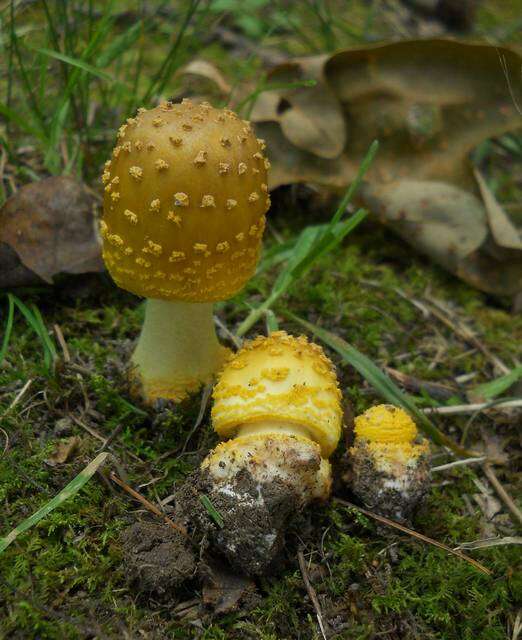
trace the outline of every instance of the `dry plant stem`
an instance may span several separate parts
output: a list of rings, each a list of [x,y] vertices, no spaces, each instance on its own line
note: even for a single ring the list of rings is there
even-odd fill
[[[522,513],[511,497],[504,488],[496,476],[490,464],[486,462],[483,466],[484,473],[495,489],[497,493],[509,510],[514,518],[518,521],[519,525],[522,525]]]
[[[113,472],[111,472],[108,477],[123,489],[136,500],[140,502],[148,511],[161,518],[172,528],[186,537],[188,536],[186,529],[181,525],[175,523],[167,516],[163,513],[154,505],[143,496],[132,488],[122,480]]]
[[[33,382],[33,379],[29,379],[24,385],[20,391],[19,391],[14,399],[5,411],[0,418],[5,418],[11,411],[20,401],[27,391]]]
[[[223,362],[224,349],[218,342],[213,321],[213,305],[209,303],[189,303],[152,299],[148,299],[143,327],[132,359],[143,387],[145,397],[159,397],[181,399],[187,391],[196,390],[200,384],[208,382]]]
[[[460,466],[463,466],[483,462],[487,459],[486,456],[479,456],[481,457],[468,458],[456,461],[442,465],[430,468],[431,473],[445,470]]]
[[[53,328],[58,341],[62,350],[64,362],[70,363],[71,359],[69,350],[61,329],[58,324],[54,324]]]
[[[445,551],[450,554],[455,556],[469,563],[486,575],[492,575],[492,571],[474,559],[462,553],[451,548],[444,544],[406,527],[405,526],[383,516],[381,516],[340,498],[334,497],[334,501],[341,505],[352,508],[369,517],[381,523],[401,531],[411,536]]]
[[[315,610],[318,622],[324,640],[327,638],[323,621],[322,611],[317,596],[316,592],[310,581],[303,552],[300,549],[297,554],[300,569],[305,587]]]
[[[522,407],[522,400],[511,400],[509,401],[500,402],[474,403],[475,404],[458,405],[439,407],[431,407],[420,409],[426,414],[455,415],[472,413],[478,411],[485,411],[503,409],[509,409]]]
[[[444,324],[450,328],[460,337],[483,353],[498,370],[503,374],[507,374],[511,371],[500,358],[491,352],[476,336],[472,330],[459,319],[454,319],[450,318],[450,312],[443,303],[435,299],[425,299],[429,306],[429,311]]]

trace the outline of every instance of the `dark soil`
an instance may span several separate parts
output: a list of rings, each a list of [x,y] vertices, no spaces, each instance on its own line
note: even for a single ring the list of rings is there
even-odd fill
[[[130,581],[137,584],[140,591],[162,595],[172,595],[172,591],[182,583],[193,576],[196,570],[196,559],[188,540],[180,533],[165,524],[158,524],[150,522],[137,522],[123,531],[120,538],[123,551],[124,571]]]
[[[226,491],[214,483],[206,472],[196,471],[181,487],[177,493],[177,513],[189,528],[193,528],[199,540],[207,539],[214,552],[226,558],[232,567],[245,575],[254,576],[262,575],[273,572],[285,540],[284,534],[299,502],[299,498],[289,486],[280,481],[259,484],[248,471],[244,470],[238,473],[232,482],[226,484]],[[220,527],[201,502],[201,496],[207,496],[223,521]]]

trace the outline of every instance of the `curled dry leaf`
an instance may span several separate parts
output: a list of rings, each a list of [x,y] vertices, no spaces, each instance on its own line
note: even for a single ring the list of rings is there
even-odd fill
[[[517,104],[522,104],[521,56],[506,48],[461,43],[455,40],[434,39],[408,41],[350,49],[328,56],[298,59],[275,68],[267,80],[291,82],[309,77],[318,81],[315,87],[272,91],[260,96],[251,113],[258,135],[266,140],[272,166],[271,187],[298,182],[314,182],[334,190],[343,190],[355,176],[359,165],[371,142],[377,138],[380,142],[380,151],[361,192],[362,202],[386,224],[446,268],[476,287],[489,292],[512,295],[522,290],[522,257],[520,233],[494,198],[481,178],[474,175],[468,154],[482,141],[521,128],[522,120]]]
[[[102,271],[101,247],[96,228],[94,211],[96,200],[83,184],[70,177],[61,176],[49,178],[23,186],[19,191],[6,201],[0,211],[0,287],[23,286],[40,282],[52,283],[53,277],[61,273],[76,274]]]
[[[212,607],[215,613],[220,614],[227,613],[236,610],[240,603],[253,597],[256,591],[256,585],[252,579],[240,574],[235,573],[227,566],[222,562],[216,559],[207,560],[203,574],[203,601],[205,605]]]
[[[51,455],[45,460],[46,464],[52,467],[63,464],[71,458],[78,448],[81,443],[81,438],[77,436],[73,436],[59,442]]]
[[[217,67],[211,63],[201,59],[195,59],[180,69],[177,74],[177,77],[182,79],[184,88],[183,95],[208,95],[209,97],[215,94],[221,98],[226,97],[233,91],[231,86]]]

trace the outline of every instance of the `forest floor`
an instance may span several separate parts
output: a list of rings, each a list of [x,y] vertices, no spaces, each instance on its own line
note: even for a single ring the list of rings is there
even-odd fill
[[[129,583],[124,565],[121,532],[135,521],[153,522],[154,517],[107,478],[112,467],[152,503],[170,513],[173,490],[195,469],[218,439],[211,429],[208,408],[198,428],[194,429],[202,401],[200,393],[178,406],[167,405],[158,411],[129,398],[124,370],[143,318],[143,302],[117,288],[106,274],[59,277],[53,286],[38,286],[12,291],[24,304],[37,306],[58,353],[50,369],[42,357],[45,347],[18,311],[4,361],[0,365],[0,533],[4,535],[52,498],[105,447],[111,455],[105,466],[75,495],[14,541],[0,556],[0,639],[161,639],[175,638],[275,640],[321,638],[321,632],[298,559],[302,552],[307,575],[316,592],[327,637],[353,639],[517,640],[522,629],[520,546],[511,542],[521,531],[481,462],[434,471],[429,495],[416,516],[413,529],[453,548],[459,547],[493,572],[489,577],[466,562],[409,535],[379,526],[370,518],[334,502],[304,512],[289,532],[279,573],[256,581],[254,592],[234,609],[218,615],[207,601],[197,575],[176,592],[157,597],[140,591],[140,584]],[[338,335],[386,370],[414,398],[418,408],[468,404],[474,387],[499,377],[495,358],[514,368],[522,357],[522,315],[512,314],[509,300],[482,294],[430,262],[369,216],[340,246],[318,260],[304,278],[294,284],[274,310],[281,329],[299,335],[303,328],[285,317],[286,310]],[[515,500],[520,497],[520,412],[500,410],[431,416],[439,429],[457,442],[493,460],[496,479]],[[295,237],[305,226],[327,222],[336,202],[304,186],[279,188],[274,194],[264,250]],[[231,345],[229,338],[251,307],[267,298],[279,268],[276,264],[256,275],[236,298],[217,306],[222,341]],[[357,415],[383,398],[334,351],[325,349],[336,365],[345,402]],[[482,9],[476,26],[478,37],[507,28],[510,18],[500,4]],[[232,28],[255,43],[267,27],[240,10],[239,2],[231,4]],[[16,185],[47,174],[38,160],[30,163],[22,150],[20,164],[11,174]],[[225,72],[238,73],[248,62],[228,59],[227,49],[212,42],[205,54],[214,58]],[[520,157],[513,166],[500,168],[504,193],[521,193],[514,177],[522,165]],[[97,192],[102,190],[95,176],[111,143],[95,146],[96,170],[79,170]],[[432,446],[434,467],[456,460],[449,450]],[[345,445],[342,441],[332,461],[339,479]],[[355,501],[338,479],[333,487],[335,496]],[[306,51],[304,41],[294,38],[286,48],[297,54]],[[368,17],[362,3],[354,3],[359,23]],[[495,540],[481,549],[463,544],[486,539]],[[267,331],[262,320],[250,332],[250,336]],[[338,46],[354,42],[344,39],[335,30]],[[508,396],[522,395],[519,382]],[[461,331],[464,324],[472,330],[473,338]],[[274,35],[274,48],[282,46]]]

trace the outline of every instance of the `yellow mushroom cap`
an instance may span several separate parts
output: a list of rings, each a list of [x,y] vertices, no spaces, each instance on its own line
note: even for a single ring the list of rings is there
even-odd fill
[[[403,409],[387,404],[381,404],[370,408],[363,414],[355,418],[355,433],[356,437],[365,439],[374,443],[394,443],[401,444],[412,443],[416,438],[418,433],[416,425],[409,415]]]
[[[263,422],[284,422],[301,426],[306,434],[321,447],[322,454],[326,459],[334,451],[340,438],[342,414],[340,402],[341,395],[333,365],[318,345],[308,342],[305,336],[293,337],[282,331],[277,331],[267,337],[261,336],[249,342],[224,366],[213,392],[214,403],[212,411],[213,426],[220,436],[226,438],[234,435],[238,427]]]
[[[105,186],[103,219],[101,225],[104,261],[118,286],[145,297],[192,302],[210,302],[227,299],[236,293],[251,276],[257,263],[269,200],[267,181],[268,162],[263,155],[264,142],[256,138],[249,124],[229,110],[216,109],[205,103],[200,104],[184,101],[180,104],[165,103],[149,111],[141,109],[121,127],[111,160],[106,163],[102,180]]]
[[[424,440],[417,442],[419,434],[416,425],[410,416],[401,408],[386,404],[381,404],[370,408],[363,414],[355,418],[355,441],[351,451],[354,457],[360,449],[364,459],[366,451],[370,453],[377,468],[381,471],[385,470],[400,475],[404,473],[403,465],[415,465],[419,459],[429,453],[429,443]]]

